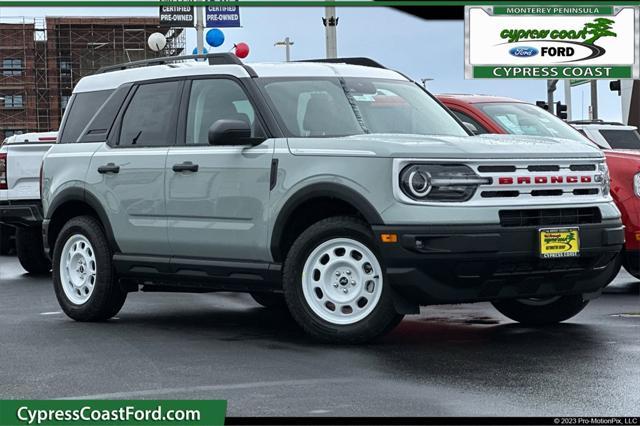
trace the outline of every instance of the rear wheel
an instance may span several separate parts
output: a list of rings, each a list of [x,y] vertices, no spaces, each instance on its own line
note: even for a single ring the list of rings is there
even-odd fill
[[[51,269],[51,264],[44,251],[41,228],[37,227],[31,227],[27,228],[16,228],[16,250],[18,259],[21,265],[27,272],[35,274],[43,274],[48,273]]]
[[[403,315],[397,314],[393,306],[390,289],[385,286],[383,268],[373,240],[373,235],[366,223],[352,217],[333,217],[318,222],[303,232],[296,240],[289,251],[284,265],[283,285],[286,302],[293,317],[309,335],[320,340],[342,343],[362,343],[382,335],[398,324]]]
[[[53,277],[55,292],[60,305],[68,316],[78,321],[101,321],[111,318],[119,312],[125,301],[127,294],[118,284],[114,274],[111,262],[111,252],[104,232],[97,220],[89,216],[82,216],[71,219],[62,229],[55,243],[53,259]]]
[[[589,301],[584,301],[582,295],[569,295],[567,296],[557,296],[545,298],[538,298],[518,299],[499,301],[493,302],[493,306],[501,313],[512,320],[528,325],[549,325],[564,321],[573,317],[583,310]]]
[[[10,253],[12,246],[12,237],[15,233],[15,229],[9,226],[0,224],[0,255],[7,255]]]

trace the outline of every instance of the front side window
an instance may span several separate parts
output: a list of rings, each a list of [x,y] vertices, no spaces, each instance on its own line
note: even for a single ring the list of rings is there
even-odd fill
[[[482,126],[478,121],[474,119],[466,113],[460,111],[452,110],[453,113],[458,119],[464,123],[467,123],[473,126],[475,134],[484,134],[489,133],[487,129]]]
[[[600,130],[600,132],[607,142],[608,142],[612,149],[623,149],[640,150],[640,135],[636,129],[618,129],[612,130]]]
[[[252,130],[252,137],[259,137],[263,136],[262,128],[256,118],[255,111],[241,86],[233,80],[225,79],[209,79],[205,80],[194,80],[191,87],[187,117],[186,138],[186,144],[208,145],[208,130],[216,121],[224,119],[245,121]]]
[[[332,137],[365,134],[407,134],[430,135],[467,136],[469,135],[450,114],[432,98],[414,84],[406,81],[364,78],[270,78],[260,80],[262,89],[274,107],[281,122],[291,137]]]
[[[546,111],[536,106],[524,103],[497,103],[477,103],[476,106],[486,114],[499,126],[509,134],[539,136],[568,139],[578,141],[584,143],[590,143],[583,136],[572,127],[560,119]]]
[[[179,103],[179,91],[181,82],[173,81],[142,85],[138,87],[123,117],[118,145],[123,146],[169,146],[175,143],[176,114]]]

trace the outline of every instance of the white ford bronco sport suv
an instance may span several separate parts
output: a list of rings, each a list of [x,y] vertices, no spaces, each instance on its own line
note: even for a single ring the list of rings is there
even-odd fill
[[[78,321],[100,321],[116,315],[130,291],[250,292],[257,302],[268,307],[286,307],[305,332],[323,341],[362,342],[383,334],[398,324],[404,314],[418,313],[420,305],[491,301],[504,315],[521,322],[540,325],[562,321],[574,316],[614,278],[624,237],[620,215],[610,197],[608,176],[602,153],[594,147],[572,141],[510,136],[472,136],[453,115],[419,85],[371,60],[360,58],[280,64],[244,64],[231,54],[208,55],[209,64],[183,61],[194,56],[159,59],[109,68],[78,82],[62,123],[59,141],[45,156],[42,173],[45,245],[51,248],[55,292],[65,314]]]

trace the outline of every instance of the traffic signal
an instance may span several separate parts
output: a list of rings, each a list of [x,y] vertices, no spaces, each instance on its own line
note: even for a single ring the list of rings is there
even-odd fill
[[[610,81],[609,86],[610,90],[612,91],[616,91],[620,97],[621,93],[621,81],[619,80],[613,80],[615,81]]]
[[[536,101],[536,106],[537,106],[543,109],[548,111],[549,110],[549,106],[548,106],[547,102],[543,101]]]
[[[568,118],[567,110],[567,106],[566,104],[562,104],[561,101],[557,101],[559,102],[556,102],[556,115],[560,118],[564,120]]]

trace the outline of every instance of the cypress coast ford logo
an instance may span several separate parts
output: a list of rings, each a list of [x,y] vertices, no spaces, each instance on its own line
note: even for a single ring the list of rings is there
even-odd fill
[[[585,6],[574,3],[566,5],[528,5],[522,4],[503,4],[488,6],[465,6],[465,78],[552,79],[640,79],[640,24],[640,11],[637,6],[596,5]]]
[[[523,58],[532,57],[540,53],[541,57],[554,58],[553,62],[574,62],[594,59],[602,56],[606,53],[606,49],[596,44],[598,40],[604,37],[617,37],[617,33],[613,31],[614,20],[601,17],[587,23],[580,29],[555,28],[525,29],[501,29],[499,38],[508,40],[504,44],[509,45],[523,41],[536,46],[525,45],[513,47],[509,47],[509,54],[516,57]]]

